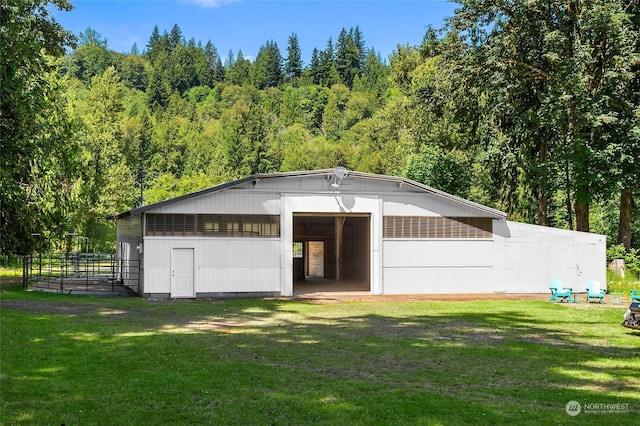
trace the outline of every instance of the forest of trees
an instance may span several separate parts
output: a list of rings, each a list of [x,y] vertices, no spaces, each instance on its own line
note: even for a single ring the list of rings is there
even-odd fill
[[[442,190],[507,212],[511,220],[607,234],[609,244],[622,244],[627,250],[640,247],[640,79],[640,0],[569,0],[520,2],[461,0],[444,29],[427,28],[420,46],[399,45],[388,59],[366,46],[366,38],[357,25],[328,37],[327,44],[313,50],[309,64],[304,64],[297,34],[291,34],[284,48],[267,39],[252,62],[241,51],[220,55],[213,42],[189,39],[177,24],[166,30],[154,27],[146,46],[133,46],[128,54],[110,51],[107,40],[90,27],[75,37],[50,18],[48,6],[71,10],[68,0],[3,1],[0,40],[1,65],[0,174],[2,187],[0,251],[17,255],[43,249],[64,249],[68,233],[86,237],[91,251],[114,250],[114,214],[255,173],[333,168],[339,166],[365,172],[404,176]]]

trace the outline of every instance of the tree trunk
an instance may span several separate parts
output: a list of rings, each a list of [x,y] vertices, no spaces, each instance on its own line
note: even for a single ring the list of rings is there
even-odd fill
[[[590,232],[589,217],[589,203],[583,203],[578,200],[575,200],[574,207],[576,219],[576,231]]]
[[[538,155],[538,160],[541,165],[541,175],[539,178],[537,189],[538,207],[538,224],[542,226],[548,226],[548,202],[547,185],[548,167],[546,166],[547,156],[547,137],[545,131],[541,138]]]
[[[548,226],[548,220],[547,222],[548,213],[547,215],[548,209],[548,197],[543,188],[541,183],[538,189],[538,224],[542,226]]]
[[[632,191],[629,187],[621,191],[619,213],[619,221],[617,243],[623,245],[628,252],[631,247],[631,226],[633,207],[633,200]]]
[[[569,225],[569,229],[572,230],[574,229],[573,222],[572,205],[571,198],[571,194],[570,175],[568,158],[565,156],[565,180],[566,202],[567,220]]]

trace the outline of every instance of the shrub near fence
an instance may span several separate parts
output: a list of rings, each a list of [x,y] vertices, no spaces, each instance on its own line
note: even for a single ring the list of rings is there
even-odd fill
[[[2,254],[4,255],[0,255],[0,268],[10,268],[8,269],[21,268],[22,266],[22,261],[21,256],[17,255],[6,255]]]
[[[139,262],[120,261],[114,253],[83,253],[69,252],[67,253],[40,253],[23,257],[23,284],[26,290],[31,284],[43,288],[57,290],[62,293],[82,289],[86,291],[121,291],[122,284],[138,293],[140,271]]]

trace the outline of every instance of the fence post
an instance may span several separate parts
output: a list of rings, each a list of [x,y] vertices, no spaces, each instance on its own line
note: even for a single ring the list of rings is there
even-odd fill
[[[86,273],[85,282],[85,290],[89,291],[88,290],[89,286],[89,258],[88,254],[86,254],[84,255],[85,261],[85,269]]]
[[[60,277],[60,294],[63,294],[64,284],[64,278],[66,274],[67,276],[68,270],[68,256],[69,255],[65,254],[63,259],[62,254],[60,255],[61,269],[62,273]]]
[[[27,284],[28,280],[27,275],[27,267],[28,257],[26,254],[24,257],[23,255],[22,269],[23,269],[22,273],[23,285],[23,289],[27,290]]]
[[[115,268],[115,264],[116,258],[112,252],[109,256],[110,260],[110,267],[111,271],[110,278],[111,283],[112,291],[114,290],[115,280],[115,272],[114,274]]]

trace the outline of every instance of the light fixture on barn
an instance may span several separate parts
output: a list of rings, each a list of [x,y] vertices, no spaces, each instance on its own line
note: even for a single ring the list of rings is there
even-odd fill
[[[334,169],[334,182],[330,185],[333,190],[339,190],[339,186],[343,178],[348,174],[348,170],[345,167],[339,166]]]

